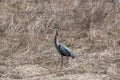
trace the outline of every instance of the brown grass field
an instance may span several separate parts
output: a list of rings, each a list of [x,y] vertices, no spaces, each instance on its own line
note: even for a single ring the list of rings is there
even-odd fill
[[[0,80],[120,80],[120,0],[0,0]],[[64,44],[68,46],[72,50],[75,55],[75,59],[69,59],[69,64],[66,58],[64,58],[64,64],[61,70],[60,65],[61,58],[56,49],[53,42],[54,41],[55,31],[53,30],[54,24],[57,24],[59,28],[59,41]]]

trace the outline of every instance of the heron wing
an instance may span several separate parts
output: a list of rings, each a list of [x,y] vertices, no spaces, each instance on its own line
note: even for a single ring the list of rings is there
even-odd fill
[[[69,48],[63,44],[60,44],[59,46],[60,50],[62,53],[63,54],[67,56],[70,56],[71,54],[71,52]]]

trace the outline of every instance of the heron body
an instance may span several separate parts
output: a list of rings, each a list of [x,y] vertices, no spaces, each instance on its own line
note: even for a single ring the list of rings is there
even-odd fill
[[[67,58],[70,57],[75,58],[75,54],[74,56],[73,54],[69,48],[63,44],[58,42],[58,38],[57,40],[58,34],[58,30],[56,30],[55,39],[54,40],[55,46],[58,52],[60,53],[61,57],[66,56]],[[63,58],[62,60],[62,64],[61,65],[63,64]]]

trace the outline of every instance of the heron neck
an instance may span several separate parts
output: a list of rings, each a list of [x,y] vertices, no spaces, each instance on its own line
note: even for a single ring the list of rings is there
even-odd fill
[[[57,33],[57,31],[56,31],[54,42],[56,47],[60,46],[59,45],[59,44],[57,37],[59,36],[56,35]]]

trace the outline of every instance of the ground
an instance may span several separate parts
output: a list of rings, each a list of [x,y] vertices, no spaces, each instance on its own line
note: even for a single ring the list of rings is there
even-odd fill
[[[3,80],[120,80],[120,26],[119,28],[120,22],[120,0],[0,0],[0,79]],[[74,54],[75,58],[69,58],[69,64],[65,56],[64,59],[64,63],[62,69],[60,66],[61,62],[61,58],[54,45],[54,40],[55,32],[53,29],[55,24],[59,27],[59,31],[58,40],[62,43],[69,47]]]

